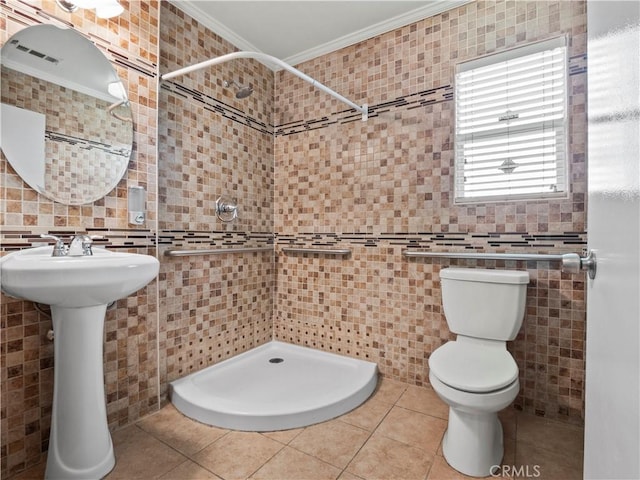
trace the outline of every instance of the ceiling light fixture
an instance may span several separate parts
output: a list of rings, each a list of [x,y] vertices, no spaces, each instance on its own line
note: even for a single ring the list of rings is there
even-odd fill
[[[126,101],[127,99],[127,93],[122,81],[119,80],[114,82],[109,83],[107,86],[108,93],[116,99]]]
[[[67,0],[56,0],[57,5],[65,11],[70,13],[75,12],[78,8],[95,9],[97,18],[111,18],[119,15],[124,11],[124,7],[116,0],[75,0],[71,1]]]

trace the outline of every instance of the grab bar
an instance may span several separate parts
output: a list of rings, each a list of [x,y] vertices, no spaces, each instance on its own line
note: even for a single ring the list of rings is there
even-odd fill
[[[410,258],[441,258],[464,259],[495,260],[547,261],[556,261],[561,262],[561,271],[574,274],[587,269],[590,278],[594,279],[597,271],[596,262],[596,257],[594,251],[589,251],[587,257],[582,257],[578,254],[574,253],[558,254],[522,254],[500,253],[485,253],[479,252],[475,253],[459,252],[436,252],[413,250],[403,250],[403,256]]]
[[[317,248],[287,247],[283,247],[281,252],[288,253],[300,253],[334,255],[346,256],[351,253],[351,249],[331,249]]]
[[[247,253],[260,252],[273,251],[273,246],[268,247],[253,247],[231,248],[207,249],[191,249],[187,250],[169,249],[163,255],[173,257],[189,256],[200,255],[220,255],[224,254]]]

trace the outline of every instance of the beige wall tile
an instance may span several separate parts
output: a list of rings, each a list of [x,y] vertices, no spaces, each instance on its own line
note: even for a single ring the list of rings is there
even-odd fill
[[[105,333],[105,375],[109,423],[112,429],[133,422],[158,409],[166,394],[168,382],[275,338],[376,362],[385,378],[425,386],[428,382],[427,356],[451,336],[441,310],[438,270],[448,265],[527,269],[531,275],[524,327],[509,347],[520,368],[521,391],[514,406],[526,412],[580,424],[584,413],[585,277],[562,274],[551,265],[512,262],[406,261],[400,252],[409,245],[436,249],[475,248],[490,251],[520,250],[561,253],[584,247],[586,218],[586,2],[476,2],[301,64],[297,67],[343,94],[379,107],[368,122],[341,123],[341,105],[312,91],[291,75],[271,72],[256,62],[243,61],[216,72],[197,72],[158,91],[156,75],[233,50],[233,46],[166,2],[129,2],[118,20],[97,20],[91,11],[64,14],[51,2],[9,2],[2,5],[2,43],[29,22],[70,23],[78,31],[89,34],[111,60],[122,54],[141,69],[116,67],[130,91],[137,144],[125,178],[104,200],[76,208],[55,204],[27,188],[1,156],[0,215],[3,249],[28,247],[43,233],[99,232],[107,237],[102,243],[156,256],[167,248],[269,244],[275,237],[277,245],[324,243],[352,248],[352,255],[342,260],[320,256],[252,255],[224,258],[163,259],[159,278],[136,295],[120,301],[107,315]],[[570,35],[571,76],[570,163],[572,186],[568,200],[452,206],[452,111],[450,100],[453,66],[456,62],[560,34]],[[53,382],[53,347],[45,338],[51,320],[34,310],[32,303],[1,297],[2,334],[1,407],[2,476],[18,472],[40,462],[47,445]],[[343,420],[371,432],[388,412],[396,392],[382,385],[379,398],[362,406],[374,415],[364,418],[358,408]],[[126,189],[130,184],[147,186],[148,223],[143,230],[127,224]],[[231,226],[219,222],[212,209],[217,195],[230,192],[239,198],[241,219]],[[221,84],[228,77],[253,85],[255,94],[240,102]],[[304,126],[324,116],[339,123],[312,130]],[[224,103],[236,119],[206,110]],[[196,93],[187,99],[176,94],[177,83]]]
[[[164,244],[180,249],[268,245],[273,237],[273,137],[267,130],[271,124],[273,73],[256,61],[238,61],[207,71],[199,71],[166,82],[160,92],[159,123],[159,164],[160,235]],[[272,338],[272,315],[274,304],[275,268],[271,252],[220,256],[200,256],[165,259],[161,265],[160,295],[165,298],[160,313],[160,342],[163,353],[160,377],[162,395],[167,393],[167,383],[260,345]],[[191,63],[234,51],[235,47],[166,1],[161,7],[161,36],[172,41],[160,42],[160,71],[168,72]],[[223,223],[215,214],[215,201],[222,195],[236,198],[239,208],[239,218],[232,223]],[[253,86],[254,94],[242,100],[235,99],[235,90],[223,87],[223,81],[232,79]]]
[[[583,416],[585,289],[585,276],[561,274],[553,264],[516,262],[427,260],[405,261],[401,254],[403,248],[427,248],[438,251],[473,250],[492,252],[562,253],[581,250],[585,246],[586,204],[585,112],[586,72],[586,10],[584,2],[494,2],[478,1],[297,65],[301,70],[348,97],[367,103],[373,108],[369,121],[351,120],[338,103],[324,98],[285,72],[278,72],[275,81],[275,229],[278,245],[324,245],[353,249],[348,259],[279,255],[274,330],[277,339],[375,361],[385,376],[418,385],[428,384],[427,358],[441,343],[452,338],[441,311],[438,272],[441,266],[475,266],[491,268],[527,269],[532,277],[527,300],[527,315],[520,334],[509,346],[520,368],[521,391],[514,405],[525,412],[580,423]],[[458,62],[558,35],[569,36],[571,111],[569,157],[571,187],[568,199],[454,205],[453,200],[453,71]]]
[[[127,2],[124,14],[115,19],[97,21],[93,11],[80,9],[74,14],[65,13],[51,1],[20,2],[11,0],[2,4],[0,37],[3,44],[10,36],[28,26],[43,23],[73,28],[93,41],[114,65],[129,92],[135,131],[135,145],[125,176],[106,197],[89,205],[69,206],[56,203],[35,192],[16,175],[4,156],[0,153],[0,204],[2,255],[11,249],[30,247],[42,233],[52,233],[66,237],[86,232],[105,236],[104,240],[95,241],[101,246],[116,246],[125,251],[155,255],[157,208],[157,162],[155,148],[157,136],[157,84],[154,79],[157,72],[159,1]],[[45,338],[52,322],[47,315],[36,312],[31,302],[23,302],[1,295],[2,381],[2,423],[0,429],[11,434],[2,434],[2,477],[16,473],[41,462],[47,450],[53,389],[53,344]],[[105,384],[108,419],[111,428],[126,425],[157,409],[159,405],[157,350],[158,310],[156,305],[158,283],[154,281],[127,299],[119,300],[107,314],[105,324]],[[126,197],[127,186],[140,185],[147,189],[147,224],[142,228],[128,226]],[[8,341],[6,326],[21,330],[21,340]],[[47,126],[54,130],[63,125],[51,115]],[[49,109],[59,102],[62,92],[47,101]],[[116,58],[127,58],[131,68],[114,63]],[[101,127],[94,122],[86,122],[87,131]],[[12,402],[17,397],[23,398],[20,404]],[[13,83],[3,81],[3,89]]]

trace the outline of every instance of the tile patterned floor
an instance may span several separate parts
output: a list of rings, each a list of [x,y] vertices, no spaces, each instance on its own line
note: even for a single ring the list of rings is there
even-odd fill
[[[383,379],[374,395],[362,406],[339,418],[309,427],[279,432],[262,433],[230,431],[204,425],[184,417],[171,405],[144,419],[113,434],[117,464],[106,480],[164,479],[171,480],[209,479],[216,480],[254,479],[259,480],[406,480],[459,479],[468,478],[449,467],[442,455],[441,442],[447,423],[448,409],[430,388],[417,387]],[[507,410],[501,414],[505,435],[505,456],[500,477],[570,480],[582,478],[582,428],[551,421]],[[44,465],[40,465],[14,478],[23,480],[43,478]]]

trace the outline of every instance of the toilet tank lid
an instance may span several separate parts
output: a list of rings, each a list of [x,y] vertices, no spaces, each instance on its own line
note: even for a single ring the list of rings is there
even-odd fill
[[[455,280],[494,283],[519,284],[529,284],[529,273],[526,271],[502,270],[465,268],[444,268],[440,270],[440,278]]]

